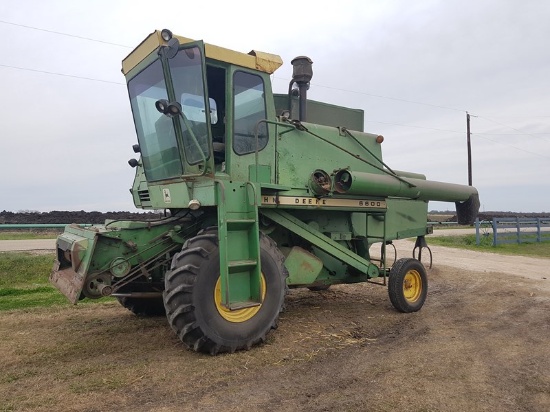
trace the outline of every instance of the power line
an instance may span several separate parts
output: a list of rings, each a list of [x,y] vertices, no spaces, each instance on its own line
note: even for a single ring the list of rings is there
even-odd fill
[[[466,110],[445,106],[411,100],[374,94],[365,92],[340,88],[313,83],[315,86],[323,88],[357,94],[397,101],[421,105],[455,111],[466,112]],[[0,20],[0,23],[6,24],[29,29],[80,39],[90,41],[127,48],[131,49],[131,46],[121,44],[67,33],[16,23]],[[520,134],[533,135],[532,133],[525,133],[506,125],[482,116],[477,116],[485,119],[510,128],[519,132]],[[43,71],[45,73],[85,79],[89,80],[104,81],[102,80],[88,78]],[[512,116],[515,117],[526,117],[549,118],[550,116]],[[273,76],[275,78],[281,80],[289,81],[290,79]],[[41,72],[38,70],[19,68],[22,70],[36,71]],[[15,68],[16,67],[3,65],[2,66]],[[405,126],[408,127],[420,127],[418,126]],[[549,134],[547,133],[534,133],[537,134]]]
[[[345,89],[313,83],[315,86],[334,90],[347,92],[357,94],[380,98],[397,101],[415,104],[427,106],[449,110],[461,112],[465,112],[465,110],[458,109],[450,107],[422,102],[386,96],[373,94],[364,92]]]
[[[6,21],[0,20],[0,23],[11,25],[24,28],[45,32],[51,33],[64,36],[71,37],[84,40],[96,42],[120,47],[129,48],[131,49],[132,47],[125,45],[120,44],[91,38],[87,37],[70,34],[56,31],[52,30],[44,29],[32,26],[25,25]]]
[[[475,133],[471,133],[474,134],[489,135],[504,136],[515,136],[527,134],[523,132],[513,133],[497,133],[481,132],[477,132]],[[546,132],[546,133],[541,132],[539,133],[528,133],[531,135],[546,135],[550,134],[550,132]]]
[[[466,112],[466,110],[445,106],[411,100],[374,94],[365,92],[340,88],[313,83],[315,86],[323,88],[368,96],[385,99],[421,105],[449,110],[462,112]],[[75,38],[90,41],[132,49],[131,46],[96,39],[88,37],[71,34],[27,25],[0,20],[0,23],[6,24],[29,29]],[[78,78],[95,81],[119,84],[123,83],[113,82],[90,78],[38,70],[5,65],[0,66],[9,67],[24,70],[32,71],[61,76]],[[477,116],[512,129],[523,135],[529,135],[535,137],[536,134],[550,134],[548,133],[528,133],[522,132],[512,127],[483,116]],[[463,133],[461,132],[416,126],[393,124],[398,126],[420,128],[457,133]],[[273,76],[275,78],[282,80],[289,81],[289,79]],[[534,116],[532,117],[547,118],[550,116]]]
[[[415,128],[439,131],[453,133],[463,134],[463,131],[457,131],[444,129],[440,129],[420,126],[399,124],[386,122],[377,121],[369,120],[364,120],[367,122],[371,122],[384,124],[398,126],[411,128]],[[545,158],[550,158],[547,156],[545,156],[538,153],[528,151],[524,149],[502,142],[487,138],[488,137],[480,136],[479,137],[497,144],[508,146],[526,153],[534,155]],[[475,135],[479,135],[483,133],[471,133]]]
[[[507,115],[506,116],[502,116],[500,117],[513,118],[550,118],[550,115],[511,115],[512,116]],[[492,119],[493,118],[496,116],[491,115]],[[498,114],[496,117],[499,117]]]
[[[313,83],[315,86],[323,88],[373,97],[402,102],[421,105],[453,111],[466,112],[465,110],[445,106],[399,98],[380,95],[354,90],[351,90]],[[95,39],[83,36],[75,35],[47,29],[0,20],[1,23],[34,30],[90,41],[131,49],[133,47],[127,45]],[[74,78],[111,84],[124,85],[124,83],[67,74],[47,71],[0,64],[1,67],[53,75],[64,77]],[[405,127],[422,129],[461,134],[464,133],[458,131],[434,128],[412,125],[408,125],[377,121],[365,120],[369,122]],[[488,118],[484,116],[478,115],[477,117],[481,118],[511,129],[515,131],[520,135],[526,135],[544,140],[548,140],[536,135],[540,134],[549,134],[547,133],[529,133],[523,132],[513,127],[497,121]],[[473,134],[490,141],[499,144],[503,144],[524,152],[546,158],[538,153],[530,152],[520,148],[484,137],[481,135],[507,135],[502,134],[477,132]],[[289,79],[273,76],[273,78],[289,81]],[[534,116],[546,118],[550,116]]]
[[[121,85],[125,85],[124,83],[112,81],[93,78],[73,75],[55,72],[46,71],[42,70],[26,68],[8,65],[0,64],[0,67],[4,67],[14,69],[20,70],[40,73],[59,76],[66,77],[81,79],[106,83]]]
[[[457,133],[462,134],[465,132],[461,131],[457,131],[453,130],[442,129],[427,127],[412,125],[399,124],[395,123],[386,122],[370,120],[365,120],[365,122],[371,122],[389,125],[391,125],[403,127],[415,128],[431,130],[444,132]]]
[[[0,67],[4,67],[13,69],[26,71],[65,77],[74,78],[105,83],[111,84],[124,85],[124,83],[87,77],[47,71],[20,67],[2,64],[0,64]],[[410,125],[370,120],[365,120],[366,122],[390,125],[402,127],[413,128],[460,134],[465,133],[462,131],[434,128],[414,125]],[[482,135],[503,135],[501,134],[482,133],[471,133],[473,134],[497,144],[505,145],[524,152],[545,158],[549,157],[541,155],[540,154],[528,151],[524,149],[485,137]],[[518,131],[518,135],[529,135],[534,137],[538,137],[531,134],[522,132],[510,126],[494,121],[494,122]],[[492,120],[479,115],[478,117],[491,121]],[[516,135],[515,133],[510,135]]]
[[[65,77],[81,79],[119,85],[124,85],[124,83],[92,78],[80,76],[66,74],[33,69],[0,64],[0,67],[3,67],[20,70]],[[370,122],[411,128],[415,128],[462,134],[463,132],[451,130],[434,128],[412,125],[406,125],[394,123],[369,120],[365,120],[366,122]],[[497,144],[505,145],[526,153],[544,158],[550,158],[537,153],[531,152],[521,148],[505,143],[501,142],[482,136],[483,133],[477,133],[479,137]]]
[[[412,125],[407,125],[394,123],[377,121],[371,120],[364,120],[367,122],[371,122],[390,125],[399,126],[403,127],[424,129],[445,132],[463,134],[463,131],[457,131],[444,129],[440,129],[420,126]],[[526,153],[544,158],[550,158],[546,156],[533,152],[502,142],[498,141],[482,136],[482,135],[486,133],[471,133],[477,135],[481,138],[492,142],[498,144],[514,148],[515,149]],[[519,132],[523,135],[524,133]]]
[[[540,139],[547,141],[549,139],[547,139],[543,137],[537,136],[534,134],[523,132],[513,127],[503,123],[493,120],[483,116],[478,115],[477,117],[481,118],[494,123],[511,129],[517,132],[521,135],[525,135]]]
[[[497,141],[483,136],[478,136],[481,138],[490,141],[494,143],[503,145],[508,146],[520,151],[533,155],[548,159],[550,159],[550,157],[542,155],[538,153],[532,152],[526,150],[509,144],[502,142]]]
[[[466,111],[446,106],[430,104],[430,103],[419,102],[405,99],[391,97],[379,95],[358,91],[350,90],[317,84],[314,84],[318,87],[358,94],[398,101],[422,105],[461,112],[465,112]],[[523,132],[510,126],[490,119],[480,115],[474,116],[476,117],[482,118],[493,122],[509,128],[518,132],[519,135],[526,135],[545,140],[545,138],[536,135],[546,135],[550,133],[531,133]],[[396,124],[392,123],[376,122],[378,123],[395,125],[405,127],[419,128],[446,132],[459,133],[465,133],[451,130],[439,129],[419,126]],[[490,133],[477,132],[479,133],[471,133],[476,135],[483,134],[492,135]],[[507,135],[505,134],[500,134],[494,133],[494,135]],[[550,116],[537,116],[540,117],[550,117]],[[518,134],[509,134],[513,136]]]
[[[465,110],[455,108],[451,107],[422,102],[399,98],[380,95],[354,90],[339,88],[320,84],[316,83],[312,83],[312,85],[323,88],[340,91],[373,97],[391,100],[421,105],[438,108],[455,111],[461,112],[465,112]],[[289,81],[291,80],[281,77],[273,76],[273,78],[281,80]]]

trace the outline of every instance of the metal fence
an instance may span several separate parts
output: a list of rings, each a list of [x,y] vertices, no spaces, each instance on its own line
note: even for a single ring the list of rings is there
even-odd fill
[[[492,221],[480,221],[476,218],[476,244],[480,245],[483,237],[489,237],[492,233],[492,242],[493,246],[509,243],[529,243],[550,241],[550,218],[493,218]]]

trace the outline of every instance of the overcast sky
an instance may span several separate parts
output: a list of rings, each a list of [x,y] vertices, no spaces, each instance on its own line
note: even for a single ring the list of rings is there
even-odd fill
[[[290,60],[297,55],[308,55],[314,62],[314,73],[309,98],[365,110],[365,131],[384,135],[384,161],[395,169],[424,173],[430,180],[467,184],[466,111],[472,114],[473,181],[480,193],[482,210],[550,212],[550,2],[545,0],[345,1],[262,2],[258,1],[140,1],[0,0],[0,210],[69,210],[104,211],[135,210],[129,191],[135,174],[126,161],[135,156],[131,148],[136,140],[124,79],[120,71],[122,59],[154,29],[170,28],[174,33],[243,52],[253,49],[279,54],[285,63],[272,77],[275,92],[286,92],[291,74]],[[430,209],[454,209],[452,204],[432,203]]]

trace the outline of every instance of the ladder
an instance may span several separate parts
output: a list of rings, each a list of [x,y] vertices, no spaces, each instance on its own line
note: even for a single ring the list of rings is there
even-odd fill
[[[216,180],[216,199],[218,214],[218,230],[220,262],[221,303],[230,310],[234,310],[261,305],[262,301],[260,253],[258,214],[258,198],[256,188],[253,182],[237,182]]]

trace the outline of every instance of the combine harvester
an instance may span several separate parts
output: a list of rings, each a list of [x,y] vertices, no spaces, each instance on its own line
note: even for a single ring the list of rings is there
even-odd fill
[[[288,94],[272,94],[270,75],[283,64],[279,56],[256,51],[245,54],[177,36],[166,30],[153,32],[123,60],[122,71],[126,78],[138,142],[133,148],[140,158],[128,161],[137,170],[131,191],[136,208],[166,210],[168,217],[155,221],[106,221],[104,225],[82,228],[71,224],[57,240],[57,258],[49,279],[73,304],[84,298],[116,297],[122,305],[138,315],[166,314],[169,324],[183,343],[193,350],[212,354],[249,348],[265,340],[267,333],[276,327],[288,288],[305,287],[318,291],[334,284],[370,282],[388,286],[390,302],[400,312],[417,312],[425,302],[428,283],[425,269],[420,260],[405,257],[387,265],[386,249],[394,239],[416,238],[419,253],[426,244],[428,200],[456,202],[458,222],[471,225],[479,209],[478,193],[474,187],[425,180],[425,175],[395,170],[382,161],[382,136],[363,132],[363,111],[308,100],[306,95],[312,76],[312,60],[303,56],[292,59],[293,75]],[[374,243],[380,244],[381,259],[372,259],[369,249]]]

